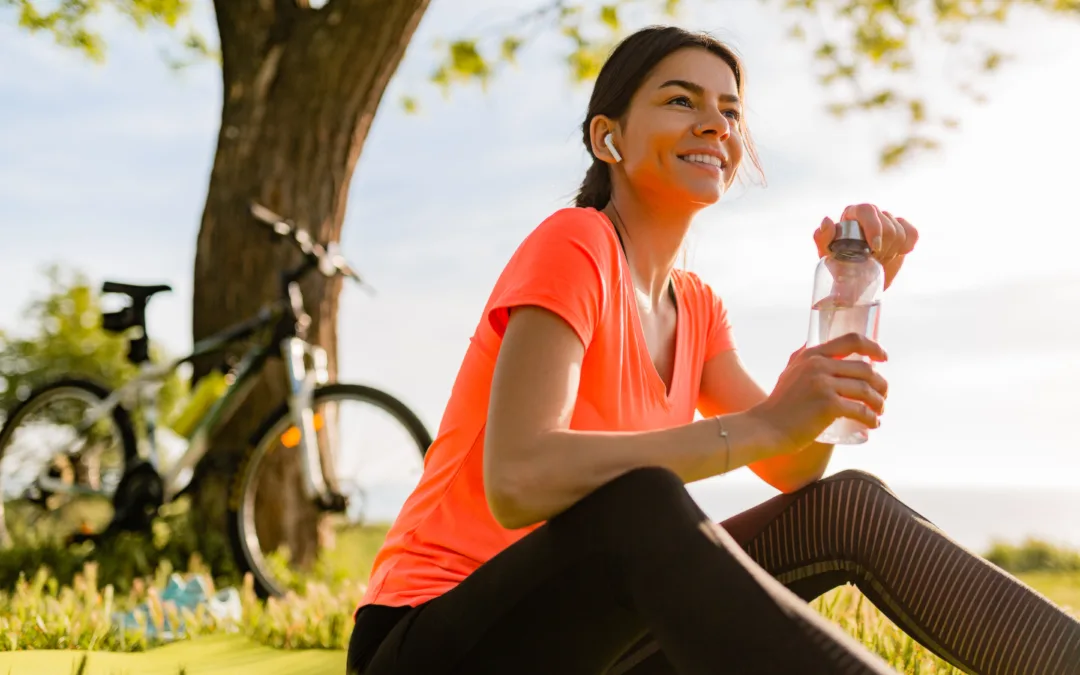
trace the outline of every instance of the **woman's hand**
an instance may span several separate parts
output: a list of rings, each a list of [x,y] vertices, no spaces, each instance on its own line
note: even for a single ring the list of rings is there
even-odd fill
[[[882,264],[885,272],[885,288],[889,287],[902,266],[906,256],[912,251],[918,239],[918,230],[904,218],[898,218],[872,204],[851,205],[844,209],[841,219],[854,219],[860,224],[877,260]],[[813,235],[817,247],[819,258],[828,254],[828,246],[831,242],[835,233],[835,223],[827,216]]]
[[[751,410],[776,436],[780,455],[798,451],[809,445],[837,418],[845,417],[859,421],[871,428],[878,428],[888,388],[886,380],[864,360],[844,360],[851,355],[863,355],[875,361],[885,361],[887,356],[879,344],[857,333],[850,333],[811,348],[804,348],[794,352],[769,398]]]

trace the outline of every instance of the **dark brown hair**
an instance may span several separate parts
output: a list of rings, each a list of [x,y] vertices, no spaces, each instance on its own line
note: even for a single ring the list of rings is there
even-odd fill
[[[587,151],[592,154],[590,123],[595,116],[602,115],[615,119],[622,117],[627,111],[635,93],[654,68],[667,56],[683,48],[703,48],[715,54],[729,65],[734,73],[739,97],[744,100],[744,74],[740,58],[731,48],[707,34],[690,32],[677,27],[665,26],[654,26],[645,28],[625,38],[611,53],[598,75],[590,100],[587,114],[582,125],[583,139]],[[608,164],[594,157],[580,188],[574,204],[579,207],[604,208],[610,200],[612,187]],[[746,154],[760,174],[761,168],[748,128],[742,121],[740,127]]]

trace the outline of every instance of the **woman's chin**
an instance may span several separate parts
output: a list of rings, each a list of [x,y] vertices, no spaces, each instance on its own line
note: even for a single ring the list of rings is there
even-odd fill
[[[683,204],[693,210],[698,210],[706,208],[720,201],[725,192],[725,186],[721,183],[706,183],[699,182],[695,184],[677,183],[669,184],[664,191],[652,191],[653,197],[659,197],[668,207],[678,204]]]
[[[718,183],[710,186],[694,186],[694,189],[684,191],[689,202],[699,208],[705,208],[713,205],[719,202],[722,198],[725,192],[724,186]]]

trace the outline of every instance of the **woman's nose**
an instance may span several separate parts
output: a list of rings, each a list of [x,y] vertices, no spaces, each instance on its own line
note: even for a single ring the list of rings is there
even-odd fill
[[[712,135],[717,137],[721,141],[725,140],[730,136],[731,128],[730,120],[720,111],[716,111],[709,114],[706,118],[701,120],[695,128],[695,135],[702,136]]]

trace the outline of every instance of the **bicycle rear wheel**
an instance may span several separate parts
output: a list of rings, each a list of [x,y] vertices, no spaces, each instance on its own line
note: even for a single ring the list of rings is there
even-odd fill
[[[327,482],[349,500],[343,513],[327,513],[303,497],[298,448],[299,433],[285,404],[266,419],[237,471],[228,500],[229,535],[241,573],[250,572],[259,597],[280,596],[290,589],[300,590],[307,581],[320,581],[333,586],[365,576],[386,529],[419,479],[431,437],[421,421],[406,405],[387,393],[362,385],[332,384],[315,390],[313,402],[319,448]]]
[[[0,431],[0,545],[36,545],[65,542],[71,534],[97,534],[105,528],[113,517],[113,497],[128,464],[137,460],[136,440],[129,413],[119,405],[90,425],[87,415],[109,397],[109,390],[93,381],[71,378],[47,384],[35,390],[11,412]]]

